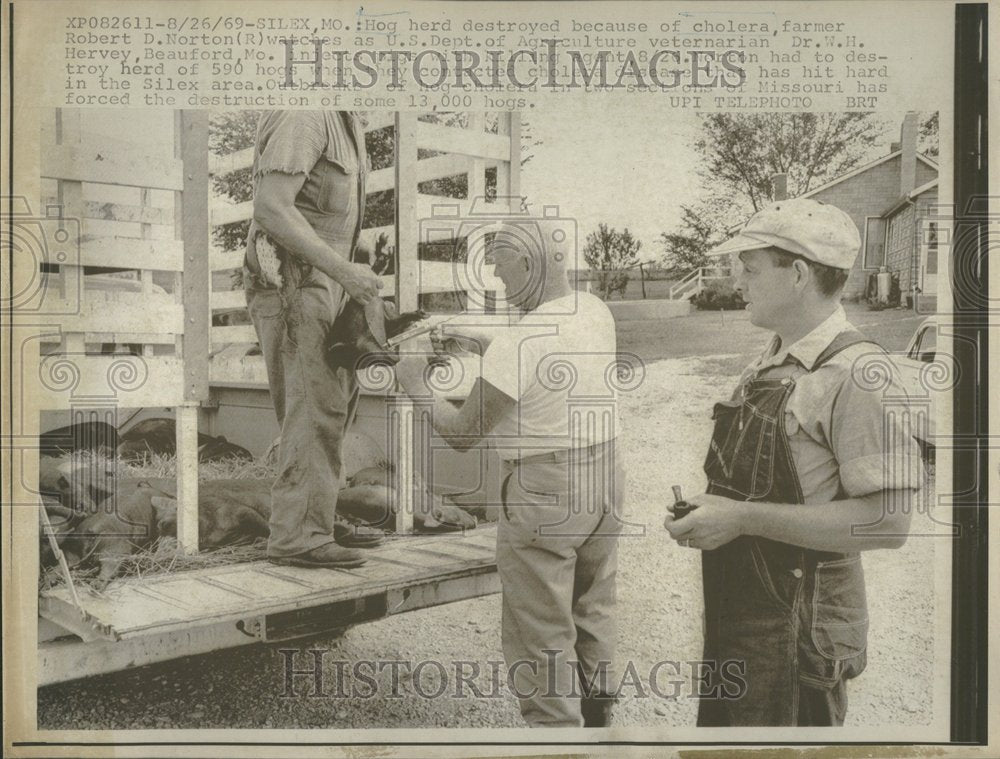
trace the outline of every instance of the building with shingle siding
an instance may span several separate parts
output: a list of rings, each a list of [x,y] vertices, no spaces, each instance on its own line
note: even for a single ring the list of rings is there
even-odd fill
[[[845,299],[865,298],[870,276],[879,272],[882,266],[897,277],[903,304],[912,305],[914,298],[932,311],[936,287],[938,234],[935,215],[937,205],[938,166],[934,161],[917,151],[918,123],[916,113],[910,112],[903,120],[899,142],[893,144],[888,154],[865,165],[852,170],[801,196],[837,206],[849,214],[857,225],[862,237],[861,249],[844,290]],[[774,177],[774,201],[786,199],[784,175]],[[719,246],[715,255],[724,255]]]

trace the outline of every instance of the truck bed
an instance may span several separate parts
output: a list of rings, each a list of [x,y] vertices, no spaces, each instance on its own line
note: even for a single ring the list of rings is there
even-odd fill
[[[311,569],[281,566],[261,561],[115,581],[100,593],[78,588],[79,608],[66,587],[43,591],[39,598],[39,616],[73,636],[39,643],[39,685],[47,684],[247,643],[287,640],[321,633],[407,611],[499,592],[495,560],[496,526],[488,525],[463,533],[398,537],[365,552],[368,563],[355,569]]]

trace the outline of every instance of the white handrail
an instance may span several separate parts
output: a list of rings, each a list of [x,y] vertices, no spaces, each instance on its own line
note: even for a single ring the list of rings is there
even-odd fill
[[[671,299],[676,299],[676,294],[689,288],[693,282],[696,282],[699,277],[701,272],[701,268],[696,268],[690,272],[678,283],[670,288],[669,294]]]
[[[690,291],[700,289],[704,281],[711,280],[728,279],[731,275],[731,271],[730,267],[717,266],[703,266],[692,270],[679,282],[670,288],[669,295],[670,299],[676,299],[680,296]],[[713,272],[722,272],[718,274]]]

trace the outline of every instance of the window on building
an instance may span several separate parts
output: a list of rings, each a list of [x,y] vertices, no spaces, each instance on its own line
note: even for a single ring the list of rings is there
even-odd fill
[[[928,222],[925,233],[927,246],[926,274],[937,274],[938,242],[938,228],[936,222]]]

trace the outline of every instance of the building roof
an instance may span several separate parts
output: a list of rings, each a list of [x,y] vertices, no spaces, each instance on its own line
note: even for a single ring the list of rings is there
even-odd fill
[[[897,150],[847,172],[822,185],[799,196],[801,198],[809,198],[855,176],[861,174],[894,158],[902,155],[902,150]],[[893,212],[900,203],[907,199],[911,199],[936,186],[939,179],[934,179],[915,189],[895,203],[881,215],[886,216]],[[727,253],[725,241],[705,254],[710,257],[723,255]],[[918,152],[916,157],[936,172],[939,168],[937,163],[923,154]],[[744,225],[740,224],[730,228],[728,231],[734,233]]]
[[[938,186],[939,180],[936,178],[912,190],[895,201],[884,211],[879,215],[883,218],[887,217],[893,214],[910,201],[930,190]]]
[[[851,170],[818,187],[805,193],[797,197],[807,198],[824,191],[842,182],[901,155],[903,150],[897,150],[868,163],[864,165]],[[937,172],[939,166],[933,161],[921,153],[917,152],[916,157],[921,160],[931,168]]]

